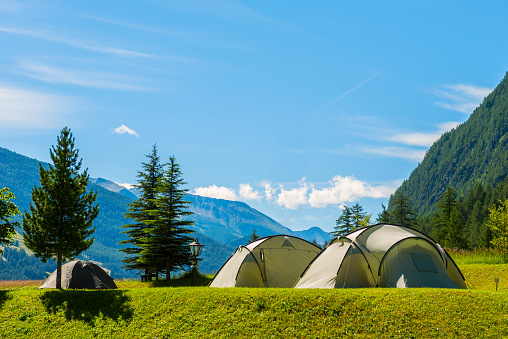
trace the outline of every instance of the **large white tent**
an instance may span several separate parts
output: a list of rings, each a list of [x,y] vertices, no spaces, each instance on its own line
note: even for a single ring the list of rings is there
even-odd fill
[[[262,238],[244,246],[239,246],[235,253],[229,258],[216,275],[209,287],[293,287],[297,280],[308,265],[316,256],[321,251],[318,247],[302,239],[296,237],[284,235],[278,235]]]
[[[427,287],[450,288],[466,288],[464,278],[457,266],[442,247],[430,238],[415,230],[407,227],[387,224],[378,224],[359,229],[347,235],[336,238],[315,258],[302,275],[296,284],[294,288],[349,288],[372,287]]]

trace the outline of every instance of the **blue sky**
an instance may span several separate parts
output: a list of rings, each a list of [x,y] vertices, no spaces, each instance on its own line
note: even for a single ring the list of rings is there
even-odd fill
[[[92,177],[101,177],[120,183],[134,184],[141,163],[155,142],[164,162],[173,154],[181,166],[191,193],[243,201],[296,231],[315,226],[331,231],[343,205],[359,203],[375,218],[389,196],[411,172],[440,134],[467,120],[470,113],[502,79],[508,69],[508,45],[506,41],[508,1],[471,1],[393,0],[308,2],[304,1],[80,1],[28,1],[0,0],[0,146],[40,160],[49,161],[49,149],[64,126],[71,128],[84,163]]]

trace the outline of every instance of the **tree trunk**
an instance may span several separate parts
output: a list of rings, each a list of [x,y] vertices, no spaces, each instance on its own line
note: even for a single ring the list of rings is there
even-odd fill
[[[57,289],[61,289],[61,284],[62,268],[61,270],[62,262],[62,256],[63,255],[59,254],[57,256],[57,270],[56,287]]]
[[[167,259],[166,264],[166,280],[170,280],[170,276],[171,268],[170,261],[171,260]]]

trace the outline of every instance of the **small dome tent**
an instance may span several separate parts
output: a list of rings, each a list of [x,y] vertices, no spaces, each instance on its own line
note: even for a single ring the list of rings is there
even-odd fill
[[[308,265],[316,256],[321,251],[318,247],[302,239],[296,237],[284,235],[276,235],[259,239],[251,243],[244,246],[239,246],[235,252],[226,262],[218,272],[209,287],[293,287],[298,278]]]
[[[76,260],[62,265],[62,273],[61,287],[68,289],[116,289],[117,287],[112,278],[99,266],[91,262]],[[57,271],[55,270],[44,282],[39,288],[41,289],[46,288],[56,288]]]
[[[413,287],[466,288],[463,275],[453,261],[442,247],[430,238],[413,229],[403,226],[384,224],[376,224],[355,231],[346,235],[334,239],[313,261],[307,268],[296,284],[294,288],[350,288],[373,287],[396,287],[400,288]]]

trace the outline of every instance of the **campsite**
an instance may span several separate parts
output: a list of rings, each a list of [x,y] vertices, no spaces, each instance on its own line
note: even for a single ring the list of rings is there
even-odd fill
[[[396,289],[377,288],[349,289],[294,289],[181,287],[179,283],[190,284],[189,280],[172,280],[173,286],[160,286],[164,282],[117,281],[118,290],[37,290],[40,284],[19,286],[0,286],[0,337],[10,338],[15,337],[45,338],[52,337],[81,338],[188,338],[192,337],[215,338],[326,338],[349,337],[372,338],[471,338],[476,337],[495,338],[508,337],[508,264],[481,264],[493,258],[489,253],[464,253],[454,256],[468,283],[468,290],[416,288]],[[200,283],[206,285],[211,278],[201,277]],[[501,282],[496,292],[494,281],[495,276]],[[461,262],[477,262],[467,264]]]
[[[216,288],[208,287],[214,276],[198,276],[198,286],[192,287],[189,275],[176,279],[145,282],[134,280],[115,281],[118,289],[109,290],[97,289],[38,289],[42,281],[0,282],[0,337],[46,338],[55,336],[69,338],[185,338],[195,337],[212,338],[326,338],[349,337],[372,338],[448,338],[453,337],[470,338],[474,337],[495,338],[508,336],[508,264],[502,264],[494,252],[487,250],[476,251],[460,251],[450,253],[466,279],[467,289],[419,288],[351,288],[314,289],[274,288]],[[500,281],[496,287],[495,278]]]

